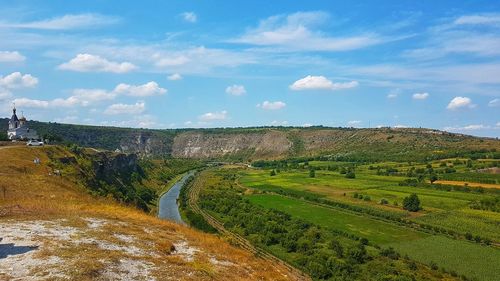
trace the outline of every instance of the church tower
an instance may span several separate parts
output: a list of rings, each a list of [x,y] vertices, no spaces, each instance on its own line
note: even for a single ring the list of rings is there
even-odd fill
[[[18,128],[20,126],[20,122],[16,114],[16,109],[14,105],[13,110],[13,114],[9,122],[9,130]]]

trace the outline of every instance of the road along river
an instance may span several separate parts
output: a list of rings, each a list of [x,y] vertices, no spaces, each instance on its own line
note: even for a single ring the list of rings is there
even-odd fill
[[[194,171],[189,171],[191,172],[186,173],[183,177],[170,188],[170,190],[162,195],[159,201],[159,206],[158,217],[161,219],[171,220],[181,224],[186,224],[182,220],[179,211],[178,207],[177,202],[179,195],[181,189],[187,179],[194,174]]]

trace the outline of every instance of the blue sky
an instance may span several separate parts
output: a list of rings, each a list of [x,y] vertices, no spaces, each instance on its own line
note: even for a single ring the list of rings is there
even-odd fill
[[[66,123],[157,128],[261,126],[266,125],[306,126],[311,125],[369,127],[385,126],[425,127],[482,136],[499,137],[500,131],[500,1],[365,1],[361,4],[350,1],[53,1],[21,1],[0,1],[0,115],[8,117],[13,103],[30,119]]]

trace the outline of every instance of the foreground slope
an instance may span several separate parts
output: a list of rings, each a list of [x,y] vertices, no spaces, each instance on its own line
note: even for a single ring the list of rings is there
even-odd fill
[[[59,147],[30,148],[26,147],[0,147],[0,239],[0,280],[56,280],[60,279],[83,280],[230,280],[293,280],[285,268],[269,264],[215,237],[169,222],[159,220],[140,211],[117,203],[113,199],[90,196],[84,187],[79,185],[77,180],[66,175],[56,176],[53,169],[49,167],[50,160],[48,156],[66,157],[71,156],[70,152]],[[41,164],[36,164],[32,161],[39,157]]]

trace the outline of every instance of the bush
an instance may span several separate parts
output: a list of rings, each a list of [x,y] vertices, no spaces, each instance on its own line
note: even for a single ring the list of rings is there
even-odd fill
[[[380,204],[383,205],[387,205],[389,202],[387,199],[383,198],[380,200]]]
[[[403,207],[404,209],[412,212],[416,212],[420,210],[421,210],[421,204],[418,196],[414,193],[409,196],[404,198],[403,203]]]
[[[345,174],[345,178],[352,179],[356,178],[355,177],[355,173],[352,171],[350,171]]]
[[[270,176],[276,176],[276,172],[274,169],[270,172]]]
[[[313,169],[312,168],[309,172],[309,177],[314,178],[315,176],[315,170]]]

